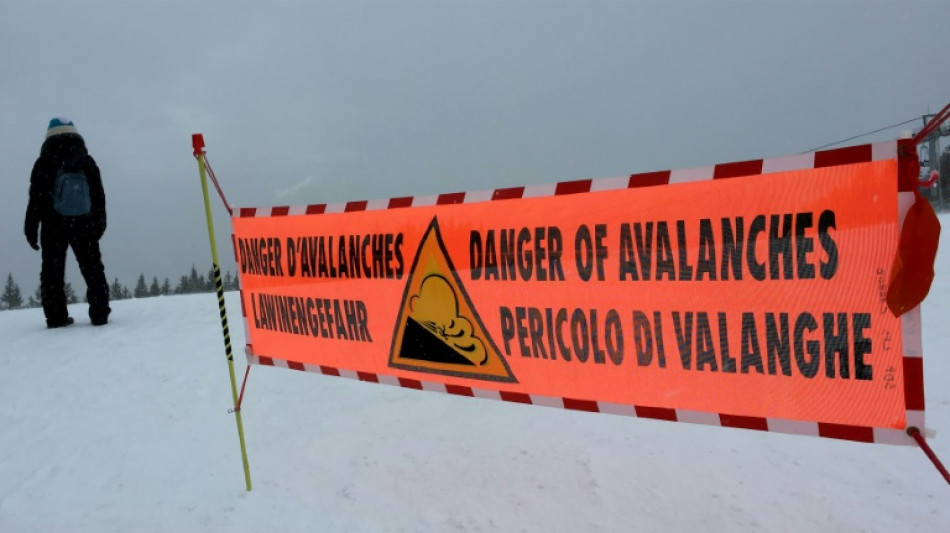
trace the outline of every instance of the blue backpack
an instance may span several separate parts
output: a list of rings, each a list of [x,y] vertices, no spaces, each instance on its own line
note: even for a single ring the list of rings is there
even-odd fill
[[[83,171],[71,171],[60,170],[54,182],[53,197],[53,206],[56,212],[64,216],[80,216],[87,215],[91,209],[91,201],[88,181]]]

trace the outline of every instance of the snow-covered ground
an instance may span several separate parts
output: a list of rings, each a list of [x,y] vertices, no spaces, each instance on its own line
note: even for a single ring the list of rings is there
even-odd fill
[[[577,532],[598,531],[929,532],[950,531],[950,488],[917,447],[877,445],[585,413],[436,394],[268,367],[252,367],[242,411],[255,490],[246,493],[234,416],[228,413],[231,395],[214,294],[115,301],[112,323],[103,329],[89,326],[84,304],[71,307],[77,326],[46,331],[40,309],[0,312],[0,532],[397,532]],[[930,442],[937,454],[950,463],[950,330],[944,323],[950,314],[950,237],[945,229],[937,263],[937,279],[923,307],[927,424],[939,433]],[[238,298],[226,295],[236,346],[244,345]],[[238,355],[237,377],[244,375],[243,355]]]

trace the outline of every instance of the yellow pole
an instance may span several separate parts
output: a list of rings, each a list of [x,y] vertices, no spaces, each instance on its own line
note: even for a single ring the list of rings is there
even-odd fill
[[[219,305],[219,309],[231,386],[237,429],[239,438],[247,491],[252,491],[252,485],[244,435],[241,413],[238,404],[238,392],[234,368],[234,362],[230,339],[223,288],[216,246],[216,242],[207,183],[203,135],[197,134],[192,136],[194,153],[198,160],[209,238],[213,262],[213,271]]]

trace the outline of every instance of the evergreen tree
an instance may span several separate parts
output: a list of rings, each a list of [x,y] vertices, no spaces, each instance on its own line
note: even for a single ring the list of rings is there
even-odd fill
[[[191,270],[189,281],[190,292],[201,292],[204,290],[206,283],[203,275],[199,275],[194,264],[193,263]]]
[[[42,296],[41,287],[37,285],[36,291],[35,289],[34,295],[30,296],[28,300],[28,307],[33,308],[37,308],[42,306]]]
[[[130,299],[133,297],[132,294],[127,287],[123,287],[122,291],[123,299]]]
[[[137,281],[134,291],[134,298],[143,298],[149,295],[148,287],[146,284],[144,273],[140,273],[140,275]]]
[[[208,272],[205,287],[206,292],[216,292],[217,288],[215,280],[214,270],[213,266]]]
[[[157,277],[153,277],[153,280],[149,288],[148,295],[152,297],[159,296],[161,293],[161,289],[158,283]]]
[[[118,278],[115,278],[113,283],[110,286],[110,299],[115,301],[124,299],[124,295],[126,291],[122,284],[120,282]]]
[[[175,289],[175,294],[187,294],[193,292],[192,285],[190,278],[186,275],[181,275],[179,282]]]
[[[167,295],[165,296],[172,294],[172,289],[170,284],[170,280],[166,277],[163,282],[160,292],[161,295]]]
[[[17,309],[23,306],[23,298],[19,286],[15,283],[11,272],[8,276],[2,296],[0,296],[0,309]]]
[[[79,302],[79,299],[72,286],[70,282],[66,282],[64,286],[64,291],[66,298],[67,304],[74,304]]]
[[[233,291],[237,289],[236,277],[233,277],[231,272],[227,271],[223,281],[224,291]]]

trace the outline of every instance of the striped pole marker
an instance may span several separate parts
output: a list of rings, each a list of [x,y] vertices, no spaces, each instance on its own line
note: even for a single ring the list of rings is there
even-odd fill
[[[234,363],[225,303],[223,287],[219,265],[214,228],[210,205],[206,173],[204,142],[202,134],[194,134],[192,138],[194,154],[198,161],[203,196],[213,264],[213,272],[219,306],[219,310],[232,393],[232,397],[237,428],[239,438],[247,491],[252,491],[252,485],[244,435],[242,419],[238,401],[239,399],[234,367]]]

